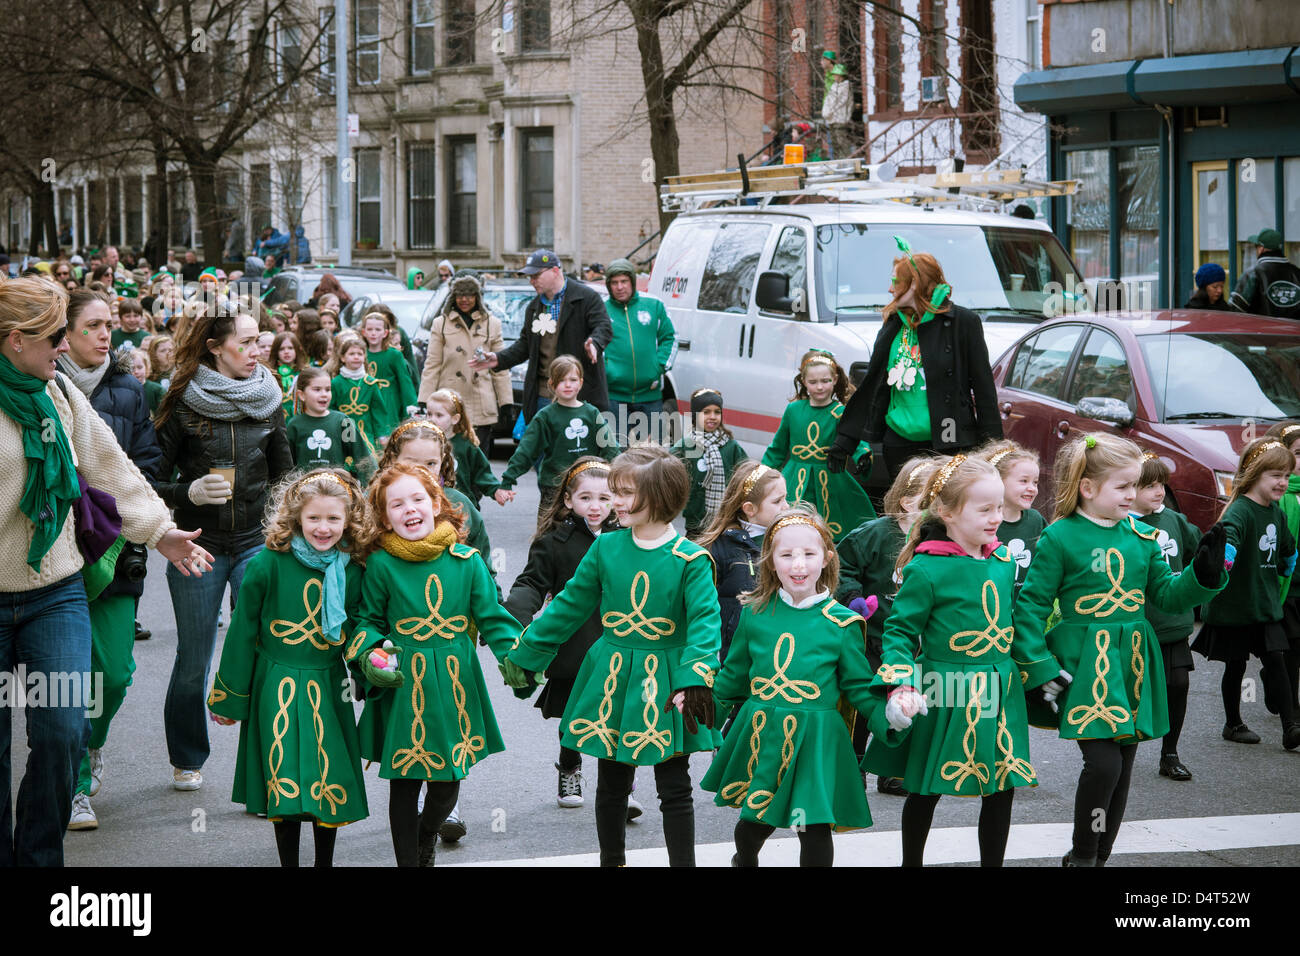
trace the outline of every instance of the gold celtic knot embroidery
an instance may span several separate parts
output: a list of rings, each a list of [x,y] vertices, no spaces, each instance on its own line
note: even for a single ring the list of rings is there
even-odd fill
[[[300,791],[297,783],[290,779],[279,777],[279,770],[284,758],[283,738],[289,730],[290,720],[288,711],[296,692],[296,684],[292,677],[285,676],[280,682],[277,688],[278,709],[273,719],[272,728],[274,737],[268,752],[269,779],[267,785],[267,797],[269,805],[273,793],[275,798],[275,805],[278,806],[281,796],[291,799],[298,797]]]
[[[364,415],[370,408],[369,404],[363,403],[359,401],[360,386],[350,388],[349,398],[347,403],[339,405],[338,410],[344,414],[353,417],[358,417]]]
[[[725,786],[720,792],[720,796],[737,807],[741,806],[748,794],[759,757],[761,732],[765,726],[767,718],[763,710],[755,710],[751,719],[751,732],[749,743],[751,753],[746,769],[747,779],[735,781]]]
[[[884,664],[877,670],[877,674],[885,683],[892,683],[903,678],[912,676],[914,669],[912,665],[893,665]]]
[[[319,684],[313,680],[307,680],[307,695],[312,708],[312,716],[318,751],[318,764],[320,771],[320,780],[311,786],[310,795],[318,803],[329,802],[331,814],[336,814],[339,806],[347,802],[346,790],[342,785],[327,783],[329,760],[323,744],[324,736],[324,724],[320,710],[321,694]]]
[[[1131,613],[1141,609],[1145,601],[1144,591],[1140,588],[1125,590],[1122,585],[1125,570],[1123,557],[1120,551],[1110,547],[1106,552],[1105,571],[1111,586],[1109,591],[1085,595],[1076,600],[1075,609],[1077,613],[1101,617],[1106,617],[1118,610]],[[1113,569],[1112,560],[1118,565],[1118,572]]]
[[[831,513],[831,507],[829,487],[829,471],[823,470],[818,473],[817,477],[821,499],[821,514],[827,518],[827,526],[833,536],[839,535],[843,527],[837,522],[831,521],[828,517]]]
[[[418,652],[412,655],[411,662],[412,689],[411,696],[413,717],[411,727],[411,747],[398,749],[393,754],[393,769],[400,771],[404,778],[411,768],[418,763],[428,775],[435,770],[445,769],[446,762],[438,753],[427,751],[424,746],[426,731],[423,719],[425,703],[423,679],[427,671],[427,662],[424,654]]]
[[[665,617],[646,618],[643,610],[649,596],[649,575],[644,571],[638,571],[634,578],[630,593],[632,611],[627,613],[609,611],[602,616],[601,622],[604,627],[612,630],[615,636],[622,638],[634,633],[648,640],[655,640],[675,634],[676,625],[672,619]]]
[[[707,687],[712,688],[715,682],[715,671],[706,664],[702,662],[697,662],[692,665],[692,670],[704,680]]]
[[[457,710],[457,718],[461,741],[453,746],[451,753],[452,763],[463,771],[467,771],[467,763],[477,763],[477,753],[485,748],[485,740],[482,735],[470,735],[471,721],[466,709],[466,691],[459,679],[460,668],[459,661],[454,655],[449,655],[446,662],[446,667],[452,682],[453,700]]]
[[[792,445],[791,453],[802,460],[812,460],[825,461],[827,457],[827,449],[819,444],[820,434],[820,425],[814,421],[809,424],[807,431],[807,444]]]
[[[409,617],[395,623],[394,628],[400,635],[413,637],[417,641],[423,642],[435,636],[450,640],[467,631],[469,623],[467,615],[458,615],[444,619],[439,612],[444,596],[441,582],[437,574],[429,574],[424,590],[424,595],[429,614],[425,617]],[[430,595],[431,586],[436,592],[436,600]]]
[[[603,685],[603,696],[598,708],[598,718],[594,721],[585,718],[572,720],[569,726],[570,732],[579,736],[575,742],[575,746],[580,746],[593,736],[600,740],[605,747],[607,756],[613,756],[615,745],[618,739],[618,731],[609,727],[608,722],[612,714],[612,698],[617,688],[618,676],[623,660],[621,653],[615,652],[610,658],[608,674]]]
[[[1105,701],[1108,691],[1106,676],[1111,666],[1107,655],[1110,643],[1110,634],[1108,630],[1102,629],[1097,631],[1095,639],[1097,670],[1091,689],[1094,699],[1091,705],[1079,705],[1071,709],[1066,716],[1067,722],[1082,732],[1094,720],[1100,719],[1108,725],[1112,732],[1117,732],[1119,723],[1128,719],[1129,713],[1125,708],[1116,705],[1106,706]]]
[[[775,790],[779,790],[782,780],[794,754],[794,734],[797,728],[797,718],[792,714],[787,714],[783,720],[783,740],[781,752],[781,760],[776,779],[774,792],[758,789],[750,792],[745,802],[748,807],[757,811],[757,819],[761,820],[775,794]]]
[[[960,791],[967,779],[974,777],[982,784],[987,784],[990,778],[987,765],[974,759],[974,748],[976,737],[976,727],[979,717],[980,699],[987,689],[987,673],[981,671],[972,675],[969,687],[970,698],[965,708],[965,717],[967,726],[962,739],[962,746],[966,759],[963,763],[953,760],[945,762],[940,769],[942,779],[953,782],[955,790]]]
[[[1006,712],[1004,708],[999,717],[997,736],[997,745],[1004,758],[995,762],[995,777],[999,789],[1004,789],[1007,777],[1012,773],[1019,775],[1028,783],[1033,783],[1035,778],[1034,767],[1026,760],[1012,754],[1013,738],[1007,724]]]
[[[796,472],[796,484],[790,500],[804,500],[804,489],[807,487],[809,478],[809,471],[807,467],[799,467]]]
[[[774,650],[773,659],[774,672],[770,678],[756,677],[751,680],[750,690],[752,695],[763,701],[768,701],[779,695],[787,702],[794,704],[816,699],[820,696],[820,688],[813,681],[788,679],[786,671],[793,659],[795,648],[795,638],[790,632],[781,633]]]
[[[318,650],[328,650],[333,646],[324,637],[319,624],[319,617],[323,602],[323,587],[321,581],[313,578],[307,581],[304,587],[302,596],[306,617],[297,623],[283,620],[273,620],[270,625],[270,633],[287,645],[296,645],[308,641]],[[343,640],[340,634],[339,644]]]
[[[1004,654],[1010,650],[1014,628],[1010,626],[1003,628],[998,625],[1000,610],[1000,598],[996,584],[992,580],[986,579],[981,590],[982,609],[987,623],[985,628],[979,631],[971,630],[959,632],[952,635],[949,640],[950,650],[963,652],[972,657],[979,657],[993,649]],[[965,642],[959,642],[960,638],[966,638]],[[990,610],[990,591],[992,607]]]
[[[387,380],[378,377],[377,362],[372,361],[367,363],[366,369],[367,373],[366,384],[370,384],[379,389],[388,388],[390,384]]]
[[[208,706],[218,703],[227,699],[227,693],[214,685],[207,701]]]
[[[643,717],[645,724],[645,731],[629,732],[623,733],[622,745],[633,748],[631,758],[636,759],[645,747],[652,744],[660,750],[661,756],[666,756],[668,746],[671,744],[671,730],[658,730],[657,725],[660,712],[657,702],[658,685],[655,676],[658,665],[658,658],[652,654],[645,658],[644,700]]]
[[[1134,673],[1133,702],[1132,717],[1136,721],[1137,709],[1141,699],[1141,691],[1144,678],[1145,664],[1142,654],[1142,631],[1134,628],[1131,637],[1132,648],[1131,667]]]

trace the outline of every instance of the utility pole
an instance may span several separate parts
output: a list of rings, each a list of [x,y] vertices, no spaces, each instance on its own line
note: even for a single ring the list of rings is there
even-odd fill
[[[348,124],[349,105],[347,40],[348,6],[347,0],[335,0],[336,126],[336,175],[338,222],[338,265],[343,267],[352,265],[353,228],[352,181],[355,177],[351,153]]]

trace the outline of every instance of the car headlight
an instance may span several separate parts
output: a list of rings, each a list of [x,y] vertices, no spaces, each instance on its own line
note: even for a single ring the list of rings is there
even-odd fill
[[[1215,471],[1214,475],[1219,498],[1227,499],[1231,493],[1233,478],[1233,473]]]

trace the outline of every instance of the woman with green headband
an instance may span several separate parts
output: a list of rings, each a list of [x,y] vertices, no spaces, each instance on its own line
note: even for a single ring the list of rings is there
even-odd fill
[[[937,452],[953,454],[1002,436],[1002,427],[982,323],[978,314],[955,304],[939,263],[931,254],[912,252],[905,239],[895,237],[902,255],[894,260],[891,284],[893,299],[882,311],[883,325],[874,345],[866,375],[847,405],[838,427],[836,440],[827,457],[831,472],[844,471],[860,441],[881,442],[890,480],[913,455]]]
[[[10,736],[13,707],[0,710],[0,866],[60,866],[63,861],[63,835],[70,816],[77,770],[87,730],[86,710],[99,702],[88,699],[91,639],[82,557],[71,511],[82,494],[78,478],[115,498],[123,538],[157,548],[183,574],[201,574],[210,567],[211,555],[193,542],[199,532],[178,532],[165,506],[124,453],[112,433],[79,389],[56,377],[56,358],[68,352],[67,292],[50,281],[33,277],[0,283],[0,445],[16,465],[0,472],[0,673],[24,669],[30,677],[41,675],[50,687],[73,688],[72,699],[49,699],[25,711],[30,755],[13,818],[8,815],[11,796]]]

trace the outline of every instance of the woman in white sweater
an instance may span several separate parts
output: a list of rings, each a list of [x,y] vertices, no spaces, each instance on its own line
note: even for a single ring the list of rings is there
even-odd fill
[[[179,532],[162,503],[78,388],[55,383],[55,360],[67,351],[67,292],[47,279],[34,277],[0,282],[0,459],[9,464],[0,470],[0,673],[12,671],[31,688],[45,687],[43,698],[26,697],[25,706],[30,752],[14,815],[11,811],[10,743],[12,708],[0,708],[0,865],[57,866],[63,863],[62,842],[71,807],[78,763],[89,730],[91,639],[87,603],[81,573],[84,563],[75,538],[72,506],[80,496],[78,479],[115,497],[124,538],[157,549],[183,573],[199,575],[210,566],[211,556],[194,542],[198,532]]]

